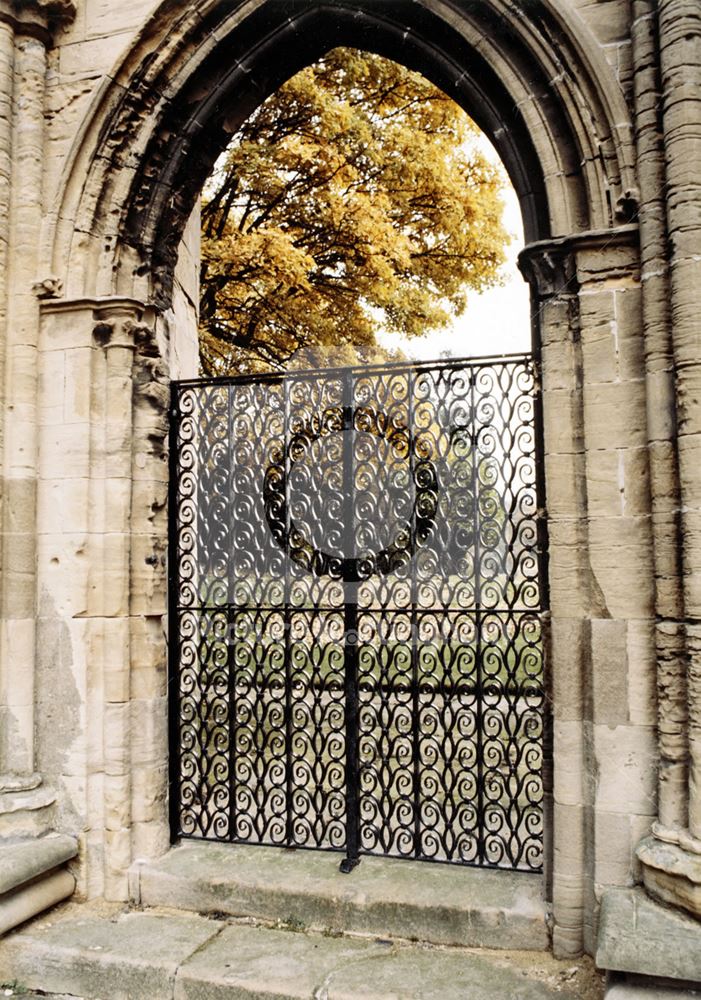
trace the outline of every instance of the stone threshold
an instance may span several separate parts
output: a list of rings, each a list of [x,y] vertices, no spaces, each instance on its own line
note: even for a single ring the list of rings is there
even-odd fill
[[[172,849],[157,862],[136,862],[130,871],[130,892],[133,902],[148,907],[174,907],[203,914],[241,917],[333,934],[356,934],[463,947],[544,951],[550,947],[542,878],[534,874],[433,864],[378,857],[363,857],[360,865],[347,875],[338,871],[339,855],[333,853],[188,841]]]
[[[136,911],[115,903],[69,904],[0,941],[0,983],[22,995],[35,989],[46,995],[68,995],[89,1000],[137,1000],[352,1000],[503,1000],[601,1000],[604,984],[588,958],[575,963],[558,961],[547,953],[474,950],[393,942],[386,939],[352,938],[262,927],[251,921],[220,920],[164,909]]]

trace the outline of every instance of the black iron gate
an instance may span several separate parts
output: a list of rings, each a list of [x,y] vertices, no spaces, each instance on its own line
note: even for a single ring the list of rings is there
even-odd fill
[[[535,447],[536,381],[530,356],[373,367],[174,383],[172,392],[170,606],[171,819],[174,836],[345,851],[342,867],[348,871],[363,853],[532,870],[542,868],[543,683],[540,568],[544,526],[539,516]]]

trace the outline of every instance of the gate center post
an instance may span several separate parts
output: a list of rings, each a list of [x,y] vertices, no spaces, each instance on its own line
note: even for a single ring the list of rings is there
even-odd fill
[[[346,746],[346,856],[339,865],[342,873],[350,873],[360,862],[360,801],[358,654],[358,561],[355,555],[354,508],[354,449],[353,384],[352,371],[345,373],[343,389],[343,436],[342,453],[343,475],[343,553],[342,569],[344,594],[344,659]]]

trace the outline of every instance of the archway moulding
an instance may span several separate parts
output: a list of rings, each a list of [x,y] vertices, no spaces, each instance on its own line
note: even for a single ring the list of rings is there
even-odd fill
[[[595,229],[609,229],[632,220],[637,208],[630,115],[620,88],[587,27],[565,3],[547,0],[525,6],[523,0],[507,0],[459,6],[447,0],[388,0],[380,6],[370,0],[293,0],[285,5],[264,0],[233,3],[211,0],[195,8],[185,0],[164,0],[126,55],[100,88],[66,164],[57,201],[45,234],[46,270],[63,277],[67,297],[125,295],[167,306],[180,237],[207,174],[241,121],[285,79],[335,45],[346,44],[378,52],[421,71],[464,106],[497,147],[519,195],[528,242]]]

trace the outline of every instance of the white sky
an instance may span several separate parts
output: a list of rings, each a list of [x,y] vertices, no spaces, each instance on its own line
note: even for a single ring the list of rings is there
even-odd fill
[[[377,338],[384,347],[399,349],[409,358],[419,360],[431,360],[446,354],[453,357],[489,355],[530,351],[531,347],[529,292],[528,287],[517,268],[516,259],[524,244],[522,219],[516,194],[502,166],[505,182],[502,195],[505,205],[503,218],[506,230],[514,237],[506,250],[507,259],[502,271],[505,282],[503,286],[468,295],[468,302],[465,312],[455,320],[453,326],[410,340],[397,334],[383,333]],[[477,145],[490,161],[501,166],[499,156],[485,136],[481,135]]]

